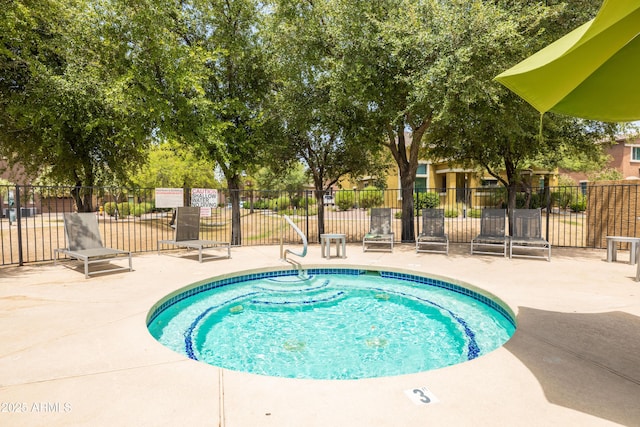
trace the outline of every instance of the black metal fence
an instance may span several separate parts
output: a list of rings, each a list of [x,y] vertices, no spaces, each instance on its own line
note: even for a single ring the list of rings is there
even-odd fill
[[[171,223],[172,208],[157,208],[155,190],[100,187],[77,189],[66,187],[19,186],[0,186],[0,265],[52,261],[55,248],[65,247],[63,213],[76,211],[80,205],[83,211],[96,211],[104,246],[141,253],[157,250],[157,240],[173,238]],[[393,208],[395,240],[401,241],[401,218],[402,203],[400,190],[359,190],[355,189],[326,194],[318,203],[312,191],[290,193],[271,191],[242,190],[238,192],[239,203],[239,243],[243,246],[299,243],[299,238],[293,229],[283,220],[282,215],[288,215],[307,236],[310,243],[319,242],[319,217],[323,223],[324,233],[345,233],[349,242],[361,242],[369,227],[369,208],[379,206]],[[625,184],[603,186],[549,187],[518,192],[515,206],[543,209],[543,233],[554,247],[603,248],[606,234],[635,235],[638,216],[638,184]],[[479,233],[479,219],[482,207],[507,207],[507,191],[500,186],[462,189],[424,189],[414,193],[414,225],[416,235],[421,231],[420,210],[427,207],[444,207],[446,219],[445,227],[451,243],[467,243]],[[218,189],[216,206],[204,209],[201,224],[201,239],[230,241],[232,229],[231,197],[228,190]],[[184,189],[184,205],[198,204],[190,199],[190,189]]]

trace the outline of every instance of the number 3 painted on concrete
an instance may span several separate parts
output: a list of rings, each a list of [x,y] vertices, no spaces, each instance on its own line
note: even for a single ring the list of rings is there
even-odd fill
[[[414,389],[412,393],[420,395],[421,399],[419,400],[424,403],[428,403],[431,402],[430,398],[426,395],[425,394],[422,390],[418,389]]]

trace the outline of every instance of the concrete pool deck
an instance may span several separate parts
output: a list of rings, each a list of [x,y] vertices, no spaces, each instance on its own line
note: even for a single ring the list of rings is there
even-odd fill
[[[220,426],[235,427],[272,426],[484,426],[640,426],[640,284],[634,281],[635,267],[623,262],[606,263],[606,250],[553,249],[552,261],[468,255],[469,245],[452,245],[450,256],[416,252],[413,245],[397,245],[392,252],[362,252],[361,245],[347,245],[347,258],[321,259],[319,245],[312,245],[306,258],[290,257],[304,265],[357,265],[375,269],[389,267],[448,277],[483,288],[504,300],[517,315],[518,329],[505,346],[473,361],[433,371],[394,377],[347,381],[325,381],[273,378],[225,370],[187,359],[159,345],[146,330],[146,317],[151,306],[170,292],[200,280],[222,274],[263,267],[291,267],[280,260],[278,246],[232,248],[232,258],[199,263],[184,252],[152,253],[133,257],[134,272],[110,273],[85,280],[81,271],[48,264],[0,268],[0,426]],[[426,386],[439,401],[417,405],[405,392]]]

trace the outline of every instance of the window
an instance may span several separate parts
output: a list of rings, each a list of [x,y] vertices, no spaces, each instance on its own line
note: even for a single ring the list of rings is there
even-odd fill
[[[631,147],[632,149],[632,161],[640,161],[640,147]]]
[[[429,184],[428,179],[428,165],[425,163],[419,163],[417,167],[416,174],[416,178],[414,184],[414,190],[419,191],[427,189]]]
[[[497,187],[498,185],[498,180],[496,179],[486,179],[486,178],[481,180],[481,186],[484,187]]]
[[[442,193],[446,193],[447,189],[447,181],[446,174],[442,174],[441,177],[440,183],[441,181],[441,183],[439,191]]]

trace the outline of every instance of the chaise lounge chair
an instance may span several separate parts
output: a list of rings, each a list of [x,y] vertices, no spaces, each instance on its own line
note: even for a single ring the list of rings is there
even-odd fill
[[[486,208],[482,210],[480,227],[481,229],[480,234],[471,240],[471,254],[481,254],[500,255],[507,256],[508,237],[506,235],[506,209],[500,209]],[[498,249],[502,252],[498,252],[493,249]]]
[[[370,216],[370,231],[363,237],[363,251],[372,250],[384,250],[388,247],[390,251],[393,251],[394,238],[394,234],[391,230],[391,208],[372,208]]]
[[[130,251],[126,251],[104,247],[101,238],[97,219],[95,213],[63,213],[65,235],[68,247],[66,248],[59,248],[54,250],[54,265],[57,263],[61,254],[73,259],[81,260],[84,264],[84,268],[85,278],[89,278],[90,275],[123,270],[127,270],[132,271],[132,256]],[[121,255],[128,256],[128,267],[118,267],[106,269],[101,269],[93,272],[89,272],[89,265],[104,262]]]
[[[448,236],[445,232],[444,227],[444,209],[423,209],[422,214],[422,230],[416,240],[416,252],[425,252],[444,253],[448,255],[449,245],[449,241]]]
[[[513,218],[512,235],[510,239],[510,258],[517,257],[540,258],[550,261],[551,257],[551,246],[549,242],[542,237],[541,222],[541,209],[514,209]],[[533,251],[533,255],[521,254],[527,251]],[[514,253],[515,248],[519,253]]]
[[[200,211],[200,207],[180,207],[176,209],[175,232],[173,240],[158,240],[158,254],[160,254],[161,245],[172,245],[192,249],[198,249],[198,258],[200,263],[205,260],[220,258],[230,258],[230,243],[211,240],[203,240],[199,239]],[[216,249],[218,248],[226,248],[226,256],[217,254],[203,257],[203,251],[209,249]]]

